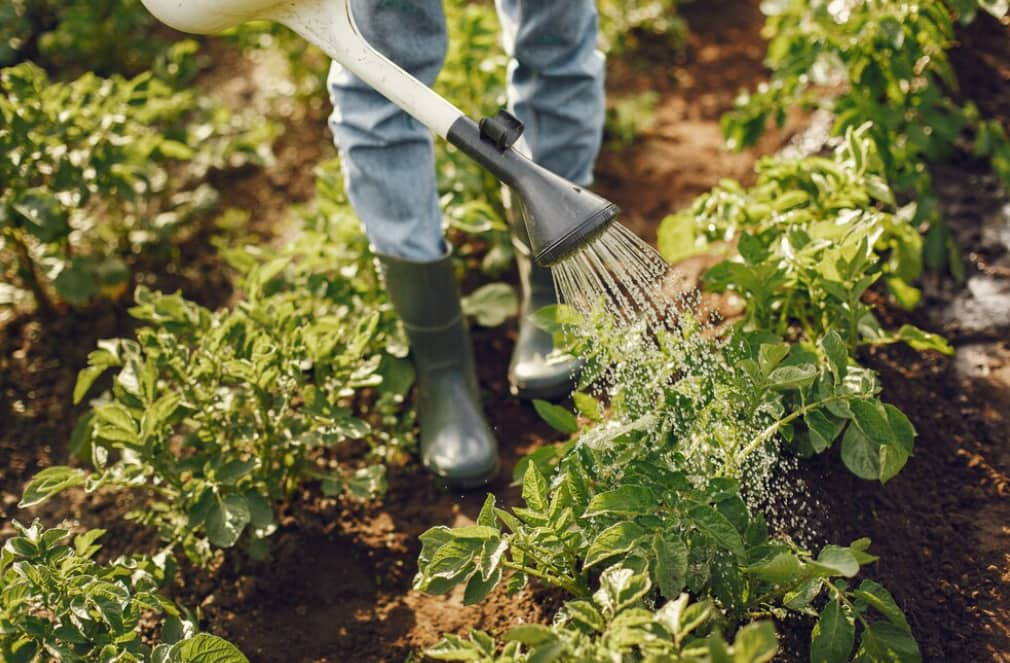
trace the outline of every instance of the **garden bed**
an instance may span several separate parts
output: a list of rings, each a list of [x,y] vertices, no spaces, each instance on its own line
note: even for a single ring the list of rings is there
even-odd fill
[[[920,432],[914,456],[898,476],[885,486],[856,479],[830,454],[804,463],[795,475],[781,479],[799,482],[814,546],[869,536],[880,560],[873,569],[903,607],[926,661],[1010,661],[1010,346],[1005,325],[959,328],[947,313],[961,293],[937,284],[911,322],[944,333],[961,352],[950,358],[897,346],[866,352],[863,361],[882,375],[884,399],[902,409]],[[547,623],[565,597],[533,584],[511,599],[500,589],[478,605],[463,607],[461,592],[429,597],[411,589],[422,532],[435,525],[460,526],[474,521],[484,494],[455,495],[438,490],[414,462],[391,469],[388,494],[366,506],[303,489],[283,513],[272,561],[253,564],[232,550],[209,571],[185,567],[172,593],[183,603],[201,608],[201,626],[238,644],[252,661],[397,661],[451,633],[476,627],[497,633],[523,622]],[[754,152],[723,152],[719,120],[739,90],[763,77],[762,17],[753,3],[731,3],[716,15],[697,2],[684,6],[692,34],[683,55],[653,42],[610,64],[610,92],[617,97],[653,88],[660,93],[653,125],[631,147],[608,146],[600,161],[598,189],[623,207],[626,224],[651,241],[658,221],[726,177],[748,180],[757,154],[775,151],[789,139],[791,129],[768,135]],[[128,335],[134,326],[120,302],[55,317],[21,313],[0,323],[0,484],[3,520],[29,518],[15,509],[24,484],[39,469],[64,461],[74,422],[84,409],[70,406],[75,376],[98,339]],[[503,475],[488,488],[505,506],[519,504],[519,489],[510,486],[513,466],[529,451],[561,440],[529,406],[509,396],[505,376],[516,324],[474,332],[486,414],[502,443]],[[319,112],[292,120],[278,163],[268,171],[250,169],[216,184],[237,206],[259,210],[253,226],[263,240],[285,231],[278,224],[284,207],[307,198],[306,179],[330,135]],[[952,214],[955,232],[970,237],[995,223],[994,237],[1010,236],[1010,216],[996,187],[985,188],[977,163],[963,163],[942,172],[941,201]],[[52,522],[71,516],[87,527],[109,528],[104,556],[155,549],[151,534],[119,519],[130,497],[100,493],[87,498],[78,492],[35,509]],[[180,248],[190,269],[181,274],[163,274],[153,286],[174,289],[212,307],[226,303],[231,293],[223,266],[204,234]],[[996,244],[969,256],[969,276],[984,274],[999,288],[1010,288],[1009,247]],[[784,633],[783,661],[805,661],[810,623]],[[903,323],[906,316],[878,297],[880,315]]]

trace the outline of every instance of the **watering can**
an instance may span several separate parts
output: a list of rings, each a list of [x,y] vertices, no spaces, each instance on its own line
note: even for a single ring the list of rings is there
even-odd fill
[[[600,234],[615,218],[619,211],[616,205],[536,164],[513,147],[522,134],[522,124],[505,110],[478,123],[373,48],[355,26],[350,0],[141,0],[157,18],[179,31],[204,34],[215,33],[252,20],[273,20],[288,26],[426,126],[435,134],[448,141],[484,167],[515,192],[527,229],[533,256],[543,266],[555,265]]]

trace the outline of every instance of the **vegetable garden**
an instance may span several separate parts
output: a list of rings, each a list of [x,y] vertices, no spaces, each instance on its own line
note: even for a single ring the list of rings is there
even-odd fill
[[[0,10],[0,482],[0,659],[7,661],[733,661],[1010,661],[1010,201],[1010,6],[981,0],[790,0],[744,1],[600,0],[601,47],[608,52],[608,119],[595,188],[623,208],[622,222],[656,247],[676,272],[677,323],[648,335],[620,326],[603,310],[584,319],[564,304],[536,312],[537,322],[585,362],[577,392],[558,404],[510,397],[505,377],[517,310],[513,256],[497,182],[450,146],[437,148],[442,202],[475,339],[484,406],[502,447],[502,475],[485,490],[460,495],[438,489],[419,465],[408,347],[346,194],[326,123],[325,58],[283,28],[257,23],[194,41],[157,24],[138,1],[16,0]],[[504,106],[504,65],[493,4],[447,1],[451,49],[436,88],[476,117]]]

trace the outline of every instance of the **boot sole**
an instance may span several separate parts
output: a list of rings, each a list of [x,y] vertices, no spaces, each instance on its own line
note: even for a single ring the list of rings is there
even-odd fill
[[[435,475],[435,480],[439,487],[449,491],[455,491],[466,492],[478,489],[488,485],[498,478],[501,468],[501,464],[499,459],[491,471],[485,474],[474,477],[450,478]]]
[[[540,387],[524,387],[510,383],[510,394],[524,400],[560,400],[570,395],[575,387],[575,382],[567,382],[563,384]]]

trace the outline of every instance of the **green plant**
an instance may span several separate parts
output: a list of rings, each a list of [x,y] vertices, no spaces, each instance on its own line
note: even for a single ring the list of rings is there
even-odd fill
[[[424,653],[431,659],[455,661],[483,661],[493,663],[515,663],[531,661],[553,661],[573,663],[608,663],[612,661],[675,661],[679,663],[700,663],[719,662],[760,663],[771,660],[778,650],[774,625],[767,621],[750,624],[737,631],[732,645],[727,644],[719,629],[722,615],[713,600],[690,604],[688,595],[684,594],[655,610],[640,607],[640,595],[648,586],[648,579],[630,570],[618,567],[614,569],[593,599],[568,602],[551,627],[531,624],[512,628],[502,637],[506,643],[499,654],[499,647],[492,637],[482,631],[471,631],[468,640],[452,634]]]
[[[641,34],[650,34],[665,38],[673,49],[682,49],[686,41],[687,24],[675,11],[683,0],[602,0],[597,3],[600,19],[600,47],[611,56],[618,56],[634,48]]]
[[[177,92],[148,72],[129,80],[118,77],[104,79],[89,73],[69,83],[52,82],[38,66],[27,63],[0,71],[0,149],[7,157],[0,164],[0,266],[8,283],[30,289],[38,306],[51,309],[61,301],[80,308],[100,297],[116,297],[128,287],[132,257],[145,249],[161,246],[216,204],[216,192],[203,182],[208,171],[268,160],[275,127],[270,123],[231,113],[189,92]],[[184,45],[172,56],[184,60],[189,52]]]
[[[311,228],[291,246],[278,252],[263,249],[231,252],[230,258],[242,273],[240,285],[245,298],[233,308],[212,312],[180,297],[138,289],[132,315],[145,324],[133,339],[102,341],[79,376],[74,395],[79,402],[102,374],[113,371],[112,392],[97,400],[75,434],[76,451],[95,465],[95,473],[60,466],[41,471],[27,487],[22,505],[36,504],[66,487],[83,484],[90,492],[102,486],[137,487],[149,493],[151,502],[130,516],[157,527],[166,540],[181,545],[189,557],[205,562],[214,547],[231,547],[245,534],[251,554],[266,554],[266,539],[276,529],[275,506],[305,480],[321,480],[323,492],[365,499],[384,490],[384,466],[375,462],[392,457],[404,442],[388,434],[410,428],[411,416],[403,413],[403,398],[413,381],[413,370],[403,358],[406,350],[385,304],[367,248],[356,224],[349,226],[346,206],[342,215],[328,219],[326,227]],[[343,470],[329,451],[350,440],[368,440],[369,450],[355,467]],[[376,433],[370,424],[385,426],[390,418],[405,422]]]
[[[690,207],[663,220],[658,232],[660,252],[671,262],[721,246],[730,248],[735,239],[737,256],[717,264],[705,274],[705,285],[714,292],[735,291],[746,300],[745,326],[785,335],[796,325],[807,339],[815,341],[836,328],[849,348],[905,341],[914,348],[953,352],[943,338],[906,324],[896,331],[884,330],[863,294],[881,278],[900,305],[910,309],[918,303],[920,292],[913,284],[922,272],[922,240],[915,223],[915,204],[896,208],[895,199],[883,176],[883,168],[872,139],[872,126],[846,130],[845,137],[831,157],[786,158],[769,156],[758,163],[756,184],[748,190],[731,180],[698,198]]]
[[[787,540],[771,538],[763,516],[751,506],[766,498],[784,444],[803,454],[825,452],[839,441],[842,460],[857,476],[886,482],[906,463],[916,434],[904,414],[876,399],[879,387],[873,373],[852,363],[842,338],[831,330],[816,344],[789,345],[767,332],[737,330],[725,343],[715,344],[685,312],[677,331],[662,332],[643,346],[635,346],[638,330],[622,334],[604,314],[585,329],[572,331],[572,313],[562,308],[540,313],[541,322],[565,339],[566,347],[586,359],[586,381],[605,379],[611,411],[582,391],[574,399],[588,424],[579,431],[576,417],[544,402],[537,405],[541,415],[560,430],[578,435],[561,448],[540,451],[521,467],[523,506],[504,511],[490,495],[474,526],[459,528],[436,527],[423,534],[416,589],[439,594],[463,584],[466,604],[481,600],[502,581],[514,593],[532,577],[585,601],[615,573],[637,575],[635,600],[676,599],[684,590],[700,600],[717,599],[730,626],[792,610],[811,615],[814,600],[837,600],[846,605],[845,619],[855,620],[858,598],[847,582],[872,560],[864,539],[846,548],[828,545],[816,557]],[[881,631],[895,640],[885,646],[914,661],[918,650],[910,636],[892,634],[895,618],[888,608],[872,614],[859,602],[865,647],[874,647]],[[820,629],[813,640],[823,643]]]
[[[767,64],[773,71],[771,81],[738,98],[734,109],[723,118],[723,126],[729,145],[740,148],[755,143],[771,117],[781,126],[790,107],[827,106],[836,116],[833,132],[837,136],[871,121],[867,136],[873,140],[886,178],[896,192],[918,198],[915,221],[936,221],[938,211],[927,164],[947,156],[966,129],[976,134],[975,153],[992,158],[994,167],[1006,178],[1010,173],[1010,145],[999,122],[982,121],[974,104],[957,100],[957,83],[946,52],[954,45],[954,15],[970,20],[978,7],[1001,17],[1009,10],[1006,2],[955,1],[901,2],[894,0],[847,2],[779,0],[761,3],[768,20],[764,31],[769,41]],[[934,224],[925,250],[928,266],[937,270],[949,262],[954,275],[960,277],[953,240],[942,224]]]
[[[653,127],[655,121],[654,112],[659,99],[659,94],[651,90],[615,101],[612,106],[608,108],[605,129],[615,143],[619,146],[627,146],[632,144],[639,136]]]
[[[8,66],[27,60],[35,61],[50,71],[81,73],[82,66],[100,73],[134,75],[150,68],[157,57],[170,43],[168,30],[158,30],[155,19],[138,0],[11,0],[0,12],[0,66]]]
[[[95,543],[105,532],[93,529],[76,536],[70,545],[68,529],[43,529],[38,519],[28,528],[12,520],[17,535],[6,541],[0,554],[0,652],[8,663],[24,663],[57,660],[69,663],[155,661],[162,663],[196,663],[212,652],[217,663],[247,663],[247,659],[231,644],[214,636],[195,633],[195,625],[186,613],[160,594],[160,589],[172,576],[171,557],[163,554],[152,558],[120,558],[106,565],[93,560],[101,546]],[[158,645],[151,647],[142,633],[142,621],[149,615],[157,615],[162,621]]]

